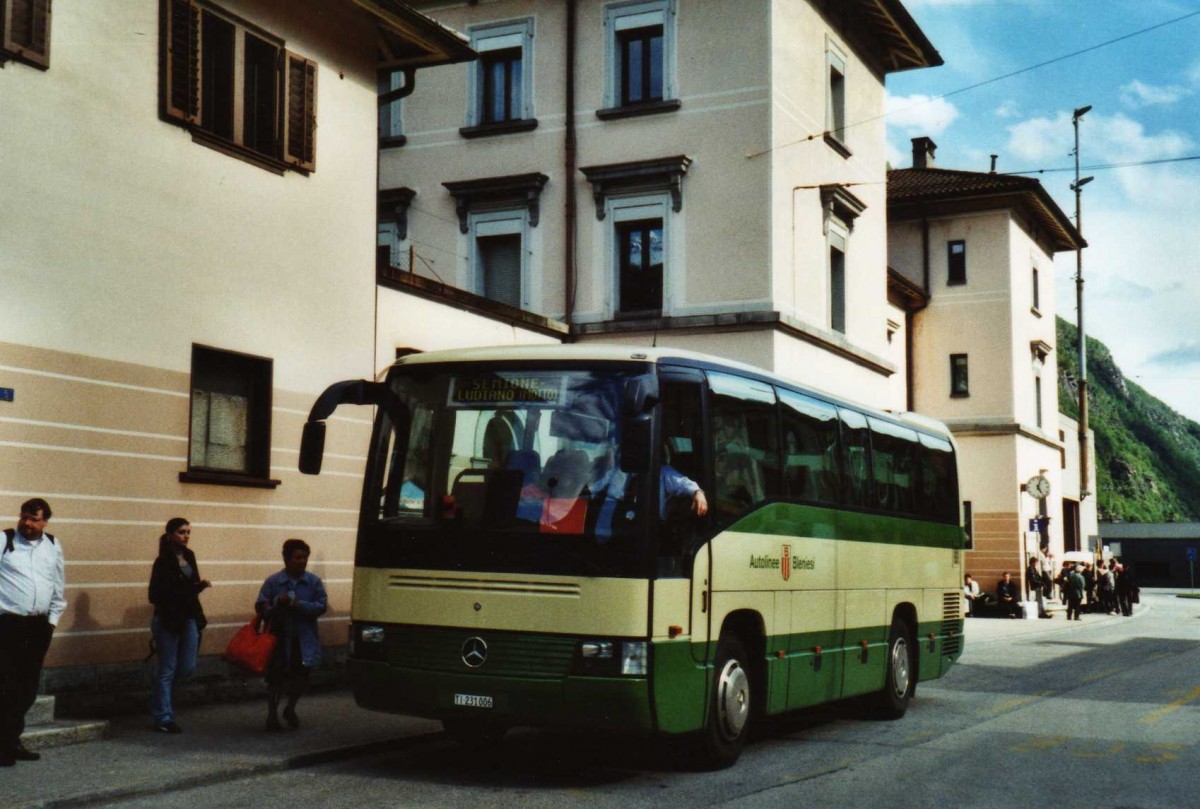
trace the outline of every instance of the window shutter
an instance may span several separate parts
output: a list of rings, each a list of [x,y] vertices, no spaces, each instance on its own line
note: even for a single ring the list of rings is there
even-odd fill
[[[28,62],[44,68],[49,68],[50,32],[50,0],[8,0],[2,21],[3,39],[0,45],[4,50]]]
[[[200,115],[200,61],[201,29],[200,10],[189,0],[164,0],[164,43],[164,74],[163,78],[164,96],[164,109],[166,116],[191,124],[198,124]]]
[[[522,303],[521,286],[521,236],[517,234],[479,237],[478,248],[483,270],[483,297],[520,309]]]
[[[284,161],[307,171],[315,171],[316,88],[317,66],[315,62],[289,51],[285,55],[285,91],[286,107],[284,117]]]

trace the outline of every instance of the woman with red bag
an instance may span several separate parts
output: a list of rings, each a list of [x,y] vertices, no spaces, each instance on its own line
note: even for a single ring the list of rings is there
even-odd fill
[[[201,578],[194,553],[188,547],[192,527],[186,519],[177,516],[168,521],[159,542],[159,553],[153,565],[149,587],[149,600],[154,606],[151,628],[157,658],[151,711],[156,731],[172,734],[182,733],[182,729],[175,721],[172,699],[173,684],[185,680],[195,669],[201,631],[207,623],[198,598],[200,592],[212,585],[209,581]]]
[[[268,731],[282,731],[277,710],[282,696],[286,694],[287,700],[282,716],[290,727],[297,728],[301,724],[294,708],[306,687],[310,670],[320,662],[321,646],[317,628],[317,618],[327,611],[327,595],[320,577],[306,571],[311,549],[302,539],[288,539],[283,546],[284,569],[264,580],[255,606],[257,613],[270,623],[271,632],[279,638],[266,672],[268,691],[268,712],[266,727]]]

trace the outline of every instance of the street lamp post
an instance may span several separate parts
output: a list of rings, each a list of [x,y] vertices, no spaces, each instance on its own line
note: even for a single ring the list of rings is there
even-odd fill
[[[1079,121],[1093,106],[1087,105],[1074,110],[1072,118],[1074,139],[1075,181],[1070,185],[1075,195],[1075,224],[1080,237],[1076,250],[1076,273],[1075,277],[1077,302],[1078,358],[1079,369],[1078,380],[1079,419],[1078,426],[1078,436],[1080,451],[1080,501],[1089,495],[1088,448],[1087,438],[1088,420],[1086,345],[1084,313],[1084,283],[1082,249],[1081,188],[1093,180],[1093,176],[1080,178]]]

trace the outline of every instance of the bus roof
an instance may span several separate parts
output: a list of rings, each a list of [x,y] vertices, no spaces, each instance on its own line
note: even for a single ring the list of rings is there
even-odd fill
[[[814,386],[789,379],[755,366],[717,356],[671,347],[649,347],[624,344],[587,342],[563,344],[513,345],[443,350],[410,354],[397,360],[390,368],[438,363],[473,362],[493,363],[498,362],[581,361],[604,362],[641,362],[655,364],[677,360],[705,368],[740,372],[790,388],[837,405],[846,406],[871,416],[883,418],[925,432],[953,440],[948,428],[938,420],[912,412],[884,410],[832,394]]]

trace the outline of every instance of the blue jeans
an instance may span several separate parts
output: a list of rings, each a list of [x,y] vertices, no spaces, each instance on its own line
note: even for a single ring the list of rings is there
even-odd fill
[[[157,663],[151,712],[156,723],[161,724],[175,720],[172,704],[172,687],[176,680],[185,681],[195,669],[199,642],[199,634],[194,620],[187,620],[183,633],[175,634],[163,626],[158,616],[153,616],[151,623],[151,629],[157,650]]]

